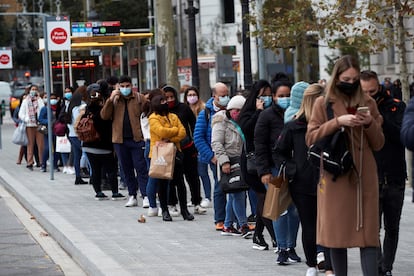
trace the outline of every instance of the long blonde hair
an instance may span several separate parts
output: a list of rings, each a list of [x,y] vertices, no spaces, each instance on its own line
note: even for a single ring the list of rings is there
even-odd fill
[[[324,87],[319,84],[315,83],[310,85],[305,89],[302,102],[300,107],[298,111],[295,115],[295,118],[298,118],[304,115],[307,122],[308,122],[311,116],[313,105],[317,97],[321,96],[324,92]]]
[[[338,98],[342,100],[347,106],[348,102],[348,98],[336,88],[336,85],[339,81],[339,76],[348,69],[353,68],[360,73],[360,68],[358,59],[356,57],[349,55],[345,55],[336,61],[335,65],[332,72],[331,77],[326,86],[326,93],[325,102],[328,103],[331,98]],[[350,98],[349,104],[350,105],[346,107],[355,107],[364,104],[364,94],[360,85],[357,90]]]

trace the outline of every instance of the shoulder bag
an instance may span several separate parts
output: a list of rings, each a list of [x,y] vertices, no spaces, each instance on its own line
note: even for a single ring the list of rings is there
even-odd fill
[[[249,189],[249,185],[246,183],[242,177],[240,162],[241,161],[239,156],[235,156],[237,157],[230,157],[230,172],[231,173],[227,174],[221,172],[221,175],[219,183],[221,188],[224,193],[234,193],[247,190]]]

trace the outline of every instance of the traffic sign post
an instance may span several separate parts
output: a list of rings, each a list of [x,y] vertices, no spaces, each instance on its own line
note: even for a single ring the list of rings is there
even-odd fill
[[[67,51],[71,50],[70,29],[70,22],[68,16],[58,16],[54,17],[46,17],[47,27],[47,42],[49,51]]]
[[[0,47],[0,69],[11,69],[13,68],[12,55],[12,49],[9,47]]]

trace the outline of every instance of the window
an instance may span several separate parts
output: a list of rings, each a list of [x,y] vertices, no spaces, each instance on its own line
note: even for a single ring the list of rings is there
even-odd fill
[[[224,23],[234,23],[235,21],[234,2],[234,0],[223,0],[223,4],[222,5],[223,9],[223,13],[222,13],[224,17],[223,20]]]

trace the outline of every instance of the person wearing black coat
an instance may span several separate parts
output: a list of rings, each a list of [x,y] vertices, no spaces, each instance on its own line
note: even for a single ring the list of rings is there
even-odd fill
[[[101,175],[102,169],[106,172],[112,192],[112,200],[126,199],[125,196],[118,192],[118,185],[117,172],[118,168],[114,153],[112,138],[112,122],[109,120],[103,120],[100,115],[103,104],[102,97],[100,94],[100,86],[97,84],[92,84],[87,87],[87,91],[89,96],[89,100],[85,111],[85,115],[92,114],[93,121],[93,125],[99,135],[99,140],[88,142],[82,142],[82,149],[86,152],[91,168],[91,181],[96,194],[95,199],[100,200],[109,199],[102,191],[101,184]]]
[[[204,214],[208,210],[200,206],[201,200],[202,200],[200,192],[201,185],[198,173],[198,162],[197,157],[198,153],[193,140],[193,135],[196,121],[196,117],[189,106],[179,101],[177,90],[171,86],[167,85],[162,88],[164,92],[169,108],[169,112],[176,114],[186,130],[186,137],[181,142],[181,147],[183,155],[183,172],[177,175],[181,175],[179,179],[174,179],[170,182],[169,205],[176,205],[178,201],[176,196],[175,187],[186,186],[176,182],[180,182],[184,183],[184,179],[182,176],[184,175],[189,186],[191,195],[191,201],[194,206],[194,214]]]
[[[407,176],[405,154],[405,148],[400,139],[401,125],[402,127],[404,112],[406,107],[405,103],[389,95],[384,87],[379,84],[378,75],[373,71],[367,70],[360,73],[361,89],[375,99],[380,113],[383,118],[383,122],[382,127],[385,138],[385,142],[382,149],[373,153],[376,160],[379,188],[379,208],[380,224],[382,215],[383,218],[385,234],[378,268],[380,275],[391,275],[398,242],[400,220],[403,205],[405,190],[405,183]]]

